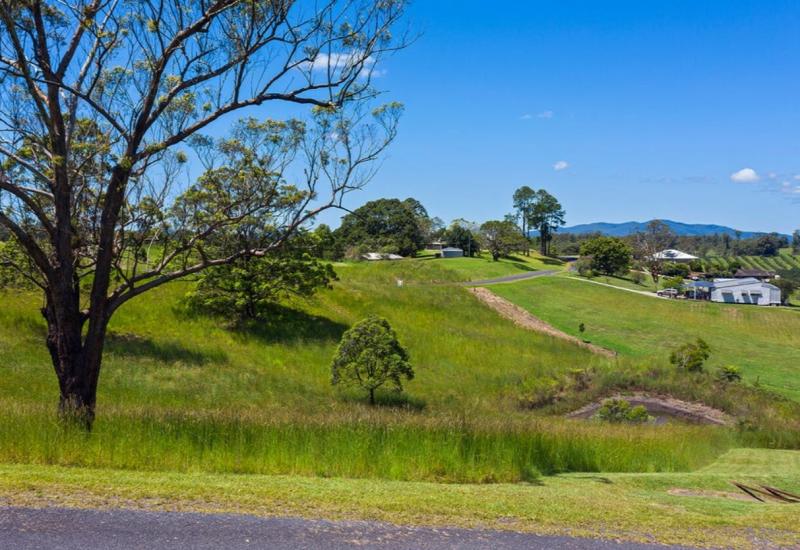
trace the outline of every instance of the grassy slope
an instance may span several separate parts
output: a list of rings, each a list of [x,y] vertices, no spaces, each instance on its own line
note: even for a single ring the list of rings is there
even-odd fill
[[[300,310],[281,310],[270,323],[245,331],[226,330],[217,320],[184,318],[177,304],[187,285],[168,286],[126,305],[114,320],[113,331],[100,384],[98,422],[89,442],[62,432],[52,422],[57,390],[42,342],[42,329],[33,295],[6,295],[0,317],[0,461],[135,469],[294,474],[462,481],[513,481],[555,471],[684,471],[709,462],[731,443],[726,434],[714,432],[714,437],[697,437],[705,431],[690,427],[618,429],[582,423],[534,423],[533,413],[517,410],[516,391],[526,381],[559,374],[576,367],[609,366],[608,362],[570,344],[525,331],[480,305],[463,287],[443,282],[460,280],[445,262],[420,261],[339,265],[340,282],[308,303],[295,304]],[[409,409],[384,408],[374,411],[363,405],[363,396],[331,389],[329,363],[343,329],[372,312],[388,317],[410,352],[417,376],[407,387]]]
[[[762,384],[796,400],[800,400],[800,315],[795,311],[720,304],[659,300],[562,277],[553,277],[521,282],[492,289],[498,294],[516,303],[568,333],[578,335],[578,326],[582,321],[586,326],[585,338],[629,356],[664,362],[674,346],[697,337],[705,338],[714,349],[709,367],[731,364],[741,367],[746,379],[752,382],[758,379]]]
[[[739,450],[730,452],[705,470],[689,474],[608,474],[603,476],[576,474],[547,478],[536,484],[461,485],[275,476],[221,475],[174,473],[143,474],[138,472],[65,468],[42,466],[0,466],[0,500],[8,504],[33,506],[57,504],[76,507],[127,507],[151,509],[300,516],[314,518],[383,520],[401,524],[452,525],[690,545],[747,548],[767,540],[788,546],[795,543],[800,535],[795,506],[741,501],[709,496],[676,496],[667,492],[674,488],[696,491],[736,491],[728,482],[732,479],[754,485],[761,483],[775,485],[791,491],[800,491],[800,453],[785,451]]]
[[[560,270],[564,268],[564,263],[559,260],[544,257],[532,251],[530,256],[518,255],[493,261],[489,255],[485,253],[479,257],[473,258],[457,258],[441,259],[436,261],[446,265],[447,270],[452,272],[459,280],[468,281],[482,280],[513,275],[529,271],[544,270]]]

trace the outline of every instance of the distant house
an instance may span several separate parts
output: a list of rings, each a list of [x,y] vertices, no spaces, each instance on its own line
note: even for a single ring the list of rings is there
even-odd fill
[[[675,249],[667,249],[657,253],[653,256],[655,259],[660,260],[678,263],[690,263],[693,261],[698,259],[698,257],[692,255]]]
[[[444,247],[445,249],[445,243],[441,241],[435,241],[426,245],[426,249],[430,250],[434,250],[441,251]]]
[[[379,261],[384,259],[384,258],[383,254],[371,252],[373,253],[366,253],[362,255],[362,258],[368,261]]]
[[[741,279],[754,278],[766,282],[776,278],[776,273],[768,271],[756,269],[740,269],[735,272],[734,277],[736,279]]]
[[[451,247],[446,247],[441,249],[441,258],[452,258],[463,257],[464,253],[463,249],[459,248]]]
[[[779,288],[773,285],[754,278],[746,278],[742,279],[714,279],[711,291],[710,301],[725,303],[750,304],[765,306],[781,304],[781,292]]]

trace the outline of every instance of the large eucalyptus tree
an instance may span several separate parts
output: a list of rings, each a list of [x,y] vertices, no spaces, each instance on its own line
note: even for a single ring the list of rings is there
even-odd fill
[[[60,386],[60,412],[92,427],[107,324],[116,310],[130,299],[160,285],[243,256],[268,254],[322,210],[339,206],[346,192],[361,187],[372,175],[376,161],[394,136],[401,106],[391,103],[377,108],[373,77],[380,59],[404,44],[395,34],[404,9],[404,0],[0,0],[0,227],[6,228],[24,254],[10,261],[19,272],[42,289],[47,345]],[[220,238],[242,226],[259,228],[258,247],[219,247]],[[242,110],[249,116],[237,122]]]

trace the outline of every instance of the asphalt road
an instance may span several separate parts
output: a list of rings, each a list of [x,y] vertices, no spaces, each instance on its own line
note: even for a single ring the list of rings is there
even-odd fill
[[[338,549],[351,548],[388,550],[479,549],[490,548],[494,550],[578,549],[631,550],[668,548],[660,546],[552,536],[542,536],[500,531],[401,527],[375,522],[337,522],[288,518],[260,518],[248,516],[119,510],[35,509],[0,507],[0,548],[19,550],[45,549],[50,550],[75,549],[88,550],[145,549],[196,550],[224,548],[229,550],[267,548],[272,550],[297,549]]]

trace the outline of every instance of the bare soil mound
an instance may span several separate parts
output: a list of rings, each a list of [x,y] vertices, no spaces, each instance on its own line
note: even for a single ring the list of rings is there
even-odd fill
[[[624,399],[634,406],[640,405],[646,408],[649,413],[658,419],[671,418],[694,423],[720,425],[731,425],[734,419],[725,412],[700,403],[687,402],[668,396],[653,396],[645,394],[637,393],[628,395],[615,395],[608,398]],[[568,414],[567,417],[588,419],[594,416],[605,399],[590,404]]]

